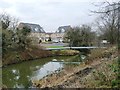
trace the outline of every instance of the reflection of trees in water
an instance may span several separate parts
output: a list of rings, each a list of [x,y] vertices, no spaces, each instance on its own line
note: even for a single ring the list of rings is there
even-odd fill
[[[3,84],[4,84],[8,87],[9,87],[13,88],[14,86],[17,87],[21,87],[22,86],[26,88],[30,86],[31,86],[30,80],[34,71],[35,70],[31,70],[31,67],[36,68],[36,66],[40,66],[41,67],[46,63],[49,61],[50,61],[50,59],[46,59],[42,60],[41,58],[41,61],[36,60],[34,61],[30,61],[24,62],[20,64],[17,64],[9,66],[3,69],[3,77],[4,75],[3,80]],[[15,67],[15,71],[16,69],[18,73],[19,71],[19,74],[13,74],[12,71]],[[15,78],[19,76],[19,79],[15,79]]]
[[[65,68],[67,66],[72,66],[70,67],[74,66],[73,67],[76,66],[77,66],[82,62],[86,60],[87,56],[80,54],[79,55],[73,56],[73,57],[66,60],[64,64]]]
[[[81,54],[74,56],[66,60],[66,61],[73,62],[82,62]]]
[[[10,88],[10,87],[13,88],[14,86],[17,87],[23,87],[27,88],[31,86],[31,81],[30,81],[32,77],[33,74],[36,74],[34,73],[38,71],[36,70],[39,70],[42,66],[48,62],[54,60],[52,59],[56,59],[60,61],[60,60],[64,60],[64,61],[68,59],[69,58],[71,58],[71,56],[66,57],[65,55],[64,57],[62,56],[60,57],[52,57],[44,59],[36,60],[32,61],[28,61],[18,64],[11,65],[5,68],[3,68],[3,84]],[[16,70],[18,72],[20,73],[14,74],[12,72],[12,70]],[[37,67],[35,66],[39,66],[39,68]],[[61,66],[62,68],[62,63]],[[72,57],[74,57],[73,55]],[[14,79],[15,78],[17,79]]]
[[[20,77],[21,77],[18,82],[20,83],[18,84],[24,84],[22,85],[26,87],[24,88],[27,88],[31,86],[31,79],[34,72],[38,70],[38,68],[35,66],[39,66],[39,69],[46,63],[49,61],[47,60],[41,60],[41,61],[39,64],[37,61],[34,63],[29,63],[29,66],[25,67],[23,71],[22,67],[20,70],[21,74],[20,72]],[[32,67],[35,69],[31,70],[31,68]],[[29,83],[28,84],[28,82],[29,82]]]

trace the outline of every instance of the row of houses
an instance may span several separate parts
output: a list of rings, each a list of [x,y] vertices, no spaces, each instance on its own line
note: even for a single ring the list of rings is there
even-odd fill
[[[66,31],[71,29],[72,27],[70,25],[66,26],[61,26],[55,31],[57,32],[51,33],[46,33],[42,27],[38,24],[26,23],[20,23],[18,26],[19,29],[23,29],[21,28],[26,27],[30,29],[31,31],[30,36],[33,40],[34,41],[39,42],[40,41],[45,42],[51,40],[49,41],[56,42],[63,42],[63,38]]]

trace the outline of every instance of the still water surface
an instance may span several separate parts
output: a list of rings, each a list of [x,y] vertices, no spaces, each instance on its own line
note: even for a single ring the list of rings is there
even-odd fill
[[[31,84],[31,80],[37,80],[41,79],[47,75],[48,75],[56,71],[60,71],[60,69],[64,68],[65,65],[73,63],[74,64],[79,64],[81,62],[81,58],[78,56],[61,56],[57,57],[52,57],[41,59],[29,61],[23,62],[21,63],[8,66],[5,68],[3,68],[2,76],[2,80],[3,84],[10,88],[28,88],[32,86]]]

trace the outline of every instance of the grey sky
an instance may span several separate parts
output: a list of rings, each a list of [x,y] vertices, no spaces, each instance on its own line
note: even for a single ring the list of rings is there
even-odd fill
[[[8,13],[13,16],[18,17],[20,22],[33,23],[35,23],[41,25],[46,32],[52,32],[56,31],[58,27],[64,25],[68,25],[75,26],[87,23],[89,23],[93,22],[96,17],[97,16],[93,15],[91,16],[90,10],[94,10],[97,8],[92,4],[94,1],[98,2],[104,0],[83,0],[85,1],[77,0],[0,0],[0,12],[2,12],[4,11]]]

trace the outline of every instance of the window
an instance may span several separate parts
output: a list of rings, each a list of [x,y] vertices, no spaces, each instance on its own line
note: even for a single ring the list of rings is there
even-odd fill
[[[38,28],[36,26],[35,31],[38,31]]]
[[[64,33],[65,31],[62,27],[61,33]]]

